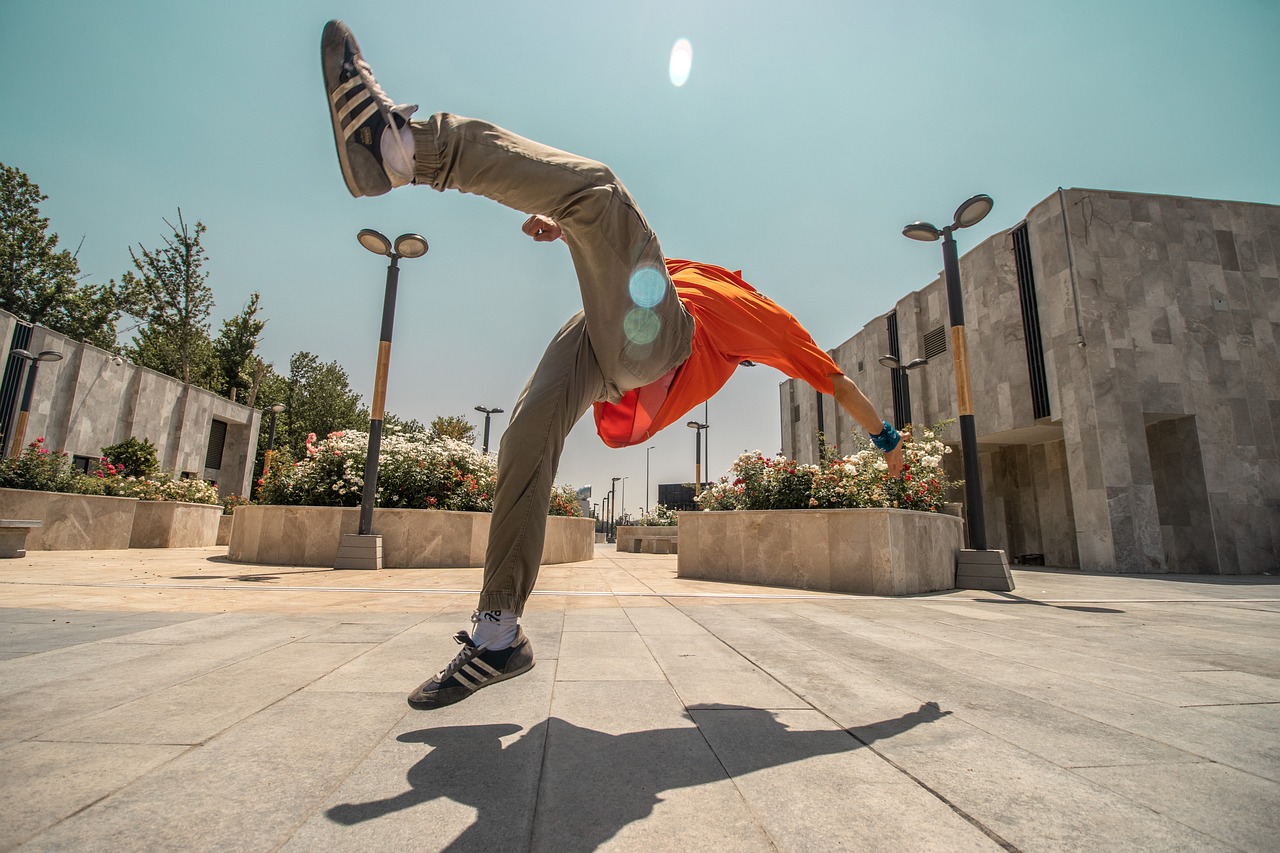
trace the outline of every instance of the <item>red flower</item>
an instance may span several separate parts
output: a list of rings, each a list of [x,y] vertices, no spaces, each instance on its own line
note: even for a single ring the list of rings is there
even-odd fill
[[[909,482],[912,480],[912,476],[908,473],[904,473],[903,477],[904,481]]]

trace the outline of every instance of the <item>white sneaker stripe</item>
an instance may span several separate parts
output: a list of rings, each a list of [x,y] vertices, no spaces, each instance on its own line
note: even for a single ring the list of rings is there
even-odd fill
[[[464,676],[462,671],[458,671],[454,673],[453,677],[459,681],[463,686],[472,691],[476,690],[480,686]]]
[[[337,87],[330,95],[331,101],[336,105],[338,100],[352,88],[363,85],[363,81],[358,77],[353,77],[348,80]]]
[[[487,682],[491,677],[475,667],[475,664],[480,663],[479,661],[472,661],[463,667],[463,671],[476,680],[480,684]]]
[[[339,119],[343,122],[344,126],[350,121],[349,116],[359,108],[367,106],[371,101],[367,99],[367,94],[363,91],[354,96],[340,108],[335,107],[335,112]]]
[[[473,660],[470,665],[480,667],[487,672],[488,677],[495,677],[500,675],[500,672],[483,661],[483,660],[478,659]]]
[[[344,127],[344,135],[347,139],[356,132],[370,116],[377,112],[379,106],[376,101],[371,101],[365,109]]]

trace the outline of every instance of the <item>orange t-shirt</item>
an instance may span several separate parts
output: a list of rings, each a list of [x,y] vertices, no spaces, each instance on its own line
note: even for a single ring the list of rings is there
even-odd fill
[[[680,300],[695,322],[691,356],[686,361],[653,384],[628,391],[618,403],[595,402],[594,413],[598,433],[608,447],[627,447],[643,442],[715,394],[724,385],[743,359],[771,366],[793,378],[802,379],[823,393],[833,393],[832,375],[843,373],[828,354],[819,348],[808,333],[792,315],[747,284],[738,273],[717,266],[667,258],[666,265]]]

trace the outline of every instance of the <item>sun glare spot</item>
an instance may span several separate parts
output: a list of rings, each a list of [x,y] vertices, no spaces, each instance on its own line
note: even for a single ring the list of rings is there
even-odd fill
[[[688,80],[690,75],[693,55],[691,43],[686,39],[681,38],[674,45],[671,52],[669,66],[670,80],[675,87],[682,87]]]

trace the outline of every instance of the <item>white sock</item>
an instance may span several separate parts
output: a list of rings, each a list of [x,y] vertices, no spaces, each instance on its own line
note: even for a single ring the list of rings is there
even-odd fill
[[[510,647],[516,637],[518,626],[518,618],[513,610],[503,609],[504,610],[475,611],[472,616],[473,627],[472,640],[478,646],[485,646],[489,649],[502,649]]]
[[[394,132],[385,132],[382,136],[381,145],[384,168],[394,188],[411,182],[414,176],[415,166],[414,161],[415,145],[411,128],[406,124]]]

